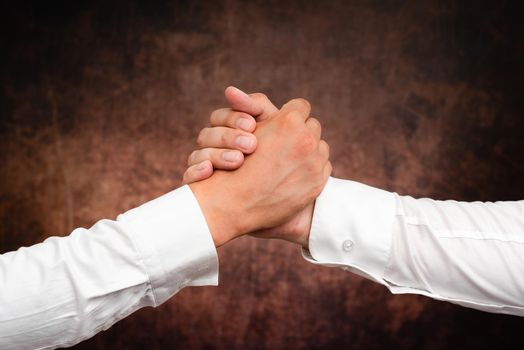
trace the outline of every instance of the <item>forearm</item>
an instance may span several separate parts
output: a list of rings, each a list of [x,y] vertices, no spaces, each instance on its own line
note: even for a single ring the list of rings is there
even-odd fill
[[[0,349],[41,348],[69,346],[88,338],[142,307],[159,305],[185,286],[206,285],[216,285],[218,269],[216,251],[197,203],[188,187],[184,187],[121,215],[117,221],[102,220],[89,229],[78,229],[66,237],[53,237],[39,244],[0,256]]]
[[[515,314],[524,317],[524,202],[471,203],[452,201],[436,201],[429,199],[416,199],[405,196],[398,196],[399,211],[393,233],[390,261],[385,271],[384,277],[390,284],[398,286],[396,292],[403,292],[402,287],[409,287],[406,292],[416,290],[440,300],[447,300],[465,306],[491,312]]]
[[[90,337],[100,330],[108,328],[115,322],[141,307],[155,304],[147,274],[139,264],[140,259],[129,237],[121,234],[117,223],[110,221],[101,221],[89,230],[77,229],[69,237],[53,237],[40,244],[2,255],[0,259],[2,274],[2,289],[0,293],[0,348],[27,349],[46,347],[70,346]],[[97,317],[89,317],[93,311]]]
[[[310,252],[315,263],[332,264],[342,266],[385,285],[394,293],[417,293],[487,311],[524,315],[524,229],[523,202],[491,203],[467,203],[451,201],[446,202],[404,197],[350,181],[332,179],[317,201],[310,238]]]

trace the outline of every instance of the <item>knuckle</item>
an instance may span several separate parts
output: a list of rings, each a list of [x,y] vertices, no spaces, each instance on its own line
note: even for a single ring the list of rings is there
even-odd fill
[[[213,148],[204,148],[197,153],[194,164],[196,164],[206,160],[210,160],[212,163],[214,160],[214,153],[215,153]]]
[[[209,128],[205,128],[200,131],[196,142],[199,147],[203,147],[204,146],[209,132]]]
[[[291,102],[302,107],[306,109],[310,109],[311,107],[311,105],[309,101],[303,98],[294,98],[296,99],[292,99]]]
[[[261,101],[268,100],[268,98],[266,94],[259,92],[249,95],[252,97],[252,98]]]
[[[229,133],[225,132],[221,132],[223,133],[220,133],[220,142],[222,146],[225,146],[229,144]]]
[[[225,120],[224,116],[231,112],[231,109],[227,108],[222,108],[213,111],[210,116],[210,122],[212,126],[221,126],[224,124]]]
[[[203,150],[202,149],[202,153],[199,157],[199,162],[203,162],[201,161],[207,160],[211,161],[212,164],[215,164],[217,161],[217,154],[220,151],[214,148],[207,148]]]
[[[328,162],[328,164],[326,172],[327,174],[325,175],[330,176],[333,171],[333,166],[331,162]]]
[[[313,129],[318,130],[322,129],[321,128],[321,125],[319,121],[315,118],[310,118],[308,119],[308,123]]]
[[[292,127],[299,123],[302,119],[301,115],[298,111],[294,110],[285,113],[282,117],[282,119],[283,123],[290,127]]]
[[[212,125],[216,123],[218,118],[218,114],[220,111],[220,109],[219,109],[212,111],[210,115],[210,121]]]
[[[317,145],[317,141],[316,141],[314,136],[309,132],[303,132],[299,134],[298,147],[300,153],[303,154],[307,154],[311,153],[315,149]]]
[[[198,151],[194,150],[196,151],[191,152],[187,159],[187,165],[191,166],[194,162],[194,160]]]
[[[228,121],[228,126],[232,127],[237,128],[237,120],[241,119],[242,118],[250,118],[250,114],[249,116],[247,113],[236,111],[232,111],[230,115],[229,115],[227,119]]]
[[[323,153],[329,157],[330,151],[330,147],[328,143],[324,140],[320,140],[320,149]]]

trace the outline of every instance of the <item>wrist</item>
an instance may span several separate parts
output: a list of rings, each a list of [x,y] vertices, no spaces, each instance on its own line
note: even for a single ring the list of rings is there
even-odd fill
[[[230,191],[222,184],[216,181],[218,173],[213,176],[203,181],[196,182],[189,185],[194,195],[197,200],[205,218],[210,232],[216,247],[218,247],[243,234],[240,223],[241,213],[238,206],[233,205],[234,201]]]
[[[309,249],[309,240],[313,217],[314,211],[315,201],[309,205],[298,215],[299,221],[296,228],[295,232],[291,235],[292,239],[291,241],[301,246],[305,249]]]

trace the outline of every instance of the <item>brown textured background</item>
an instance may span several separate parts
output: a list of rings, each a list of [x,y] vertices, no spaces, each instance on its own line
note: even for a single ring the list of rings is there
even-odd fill
[[[324,127],[324,137],[331,144],[335,175],[405,194],[464,200],[524,199],[524,134],[523,13],[509,2],[445,1],[218,1],[94,2],[35,2],[1,6],[0,103],[0,252],[39,242],[49,235],[65,235],[78,226],[88,227],[101,218],[114,218],[117,214],[179,186],[185,162],[199,129],[206,125],[210,110],[223,106],[222,88],[232,83],[249,91],[264,91],[279,104],[298,96],[309,98]],[[341,270],[313,266],[302,260],[298,248],[285,243],[243,238],[219,250],[221,286],[187,289],[157,309],[144,309],[76,348],[80,349],[263,348],[444,349],[523,348],[524,319],[479,312],[417,296],[392,296],[385,288]]]

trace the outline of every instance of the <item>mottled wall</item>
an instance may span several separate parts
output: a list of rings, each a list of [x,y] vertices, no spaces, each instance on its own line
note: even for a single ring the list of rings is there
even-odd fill
[[[508,2],[444,1],[229,1],[156,1],[155,5],[134,1],[98,2],[42,2],[1,6],[0,103],[0,252],[39,242],[49,235],[65,235],[78,226],[88,227],[101,218],[114,218],[117,214],[177,187],[198,131],[206,124],[210,110],[223,106],[222,89],[231,83],[250,91],[264,91],[279,104],[298,96],[308,98],[324,127],[324,137],[331,145],[335,174],[408,195],[467,200],[524,199],[524,134],[523,15]],[[83,349],[252,348],[463,349],[523,347],[524,318],[487,314],[416,296],[391,296],[385,288],[341,270],[313,266],[302,259],[298,248],[285,243],[242,238],[220,250],[220,286],[188,289],[157,309],[144,309],[76,348]]]

